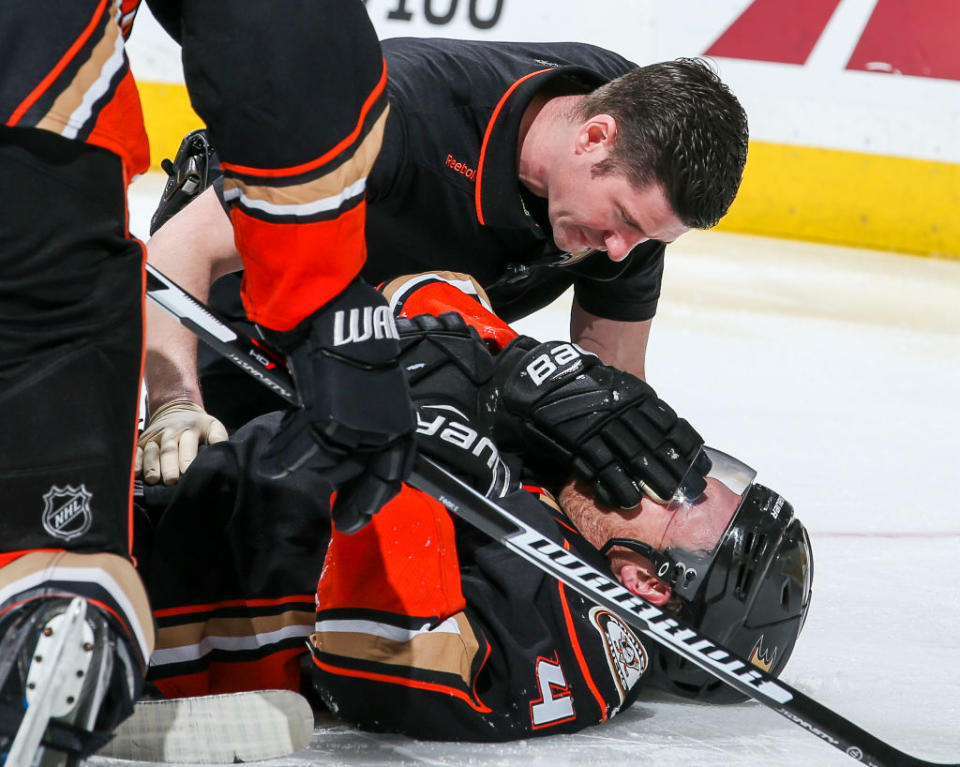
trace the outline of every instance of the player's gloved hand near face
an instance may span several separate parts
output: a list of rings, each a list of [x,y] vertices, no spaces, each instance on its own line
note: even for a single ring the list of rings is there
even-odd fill
[[[492,439],[493,415],[495,400],[490,382],[494,371],[493,357],[474,330],[467,326],[462,316],[452,312],[435,316],[427,314],[396,320],[401,346],[401,364],[406,374],[417,410],[417,450],[432,458],[487,497],[501,497],[517,485]]]
[[[228,439],[227,430],[219,420],[208,414],[197,404],[187,400],[176,400],[165,404],[154,412],[138,441],[135,469],[137,475],[142,475],[144,482],[151,485],[162,481],[166,485],[173,485],[196,457],[200,444],[212,444]]]
[[[414,455],[415,421],[406,380],[397,362],[399,347],[394,321],[383,295],[357,278],[341,293],[288,332],[260,329],[267,343],[285,353],[302,405],[288,412],[261,460],[260,472],[276,479],[303,467],[322,473],[339,492],[332,511],[334,524],[340,532],[355,532],[399,490],[403,480],[410,472]]]
[[[502,448],[519,442],[526,458],[546,464],[559,464],[594,484],[599,500],[607,505],[631,509],[639,503],[644,493],[661,502],[670,500],[678,491],[692,499],[702,494],[711,463],[700,450],[704,441],[688,422],[678,416],[642,379],[601,363],[597,357],[566,342],[539,343],[523,335],[512,342],[499,356],[497,378],[503,417],[499,419],[496,434]]]

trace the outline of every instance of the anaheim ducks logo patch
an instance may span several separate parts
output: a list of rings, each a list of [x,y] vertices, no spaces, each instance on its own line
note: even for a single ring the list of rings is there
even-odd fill
[[[630,689],[640,680],[647,668],[648,658],[645,648],[636,636],[623,621],[609,611],[595,606],[590,612],[591,621],[598,630],[603,641],[612,675],[617,686],[622,704]]]
[[[748,657],[750,663],[765,672],[770,672],[778,656],[779,648],[775,646],[772,649],[763,647],[764,635],[761,634]]]

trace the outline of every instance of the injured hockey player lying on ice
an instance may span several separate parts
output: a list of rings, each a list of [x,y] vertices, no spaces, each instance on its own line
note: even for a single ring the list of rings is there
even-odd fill
[[[725,702],[743,699],[710,676],[638,635],[623,622],[453,516],[435,499],[407,486],[361,530],[348,536],[330,528],[329,487],[308,469],[277,480],[261,477],[255,465],[281,420],[277,412],[255,419],[225,441],[204,449],[176,486],[147,486],[137,504],[141,515],[140,560],[159,626],[150,679],[163,694],[172,697],[270,687],[315,690],[331,712],[362,728],[432,739],[503,740],[574,731],[605,721],[632,703],[647,685],[702,701]],[[557,542],[599,562],[629,590],[670,610],[698,630],[763,669],[778,674],[792,652],[809,604],[813,562],[806,531],[782,496],[754,482],[755,471],[721,452],[702,447],[697,462],[708,470],[706,483],[664,503],[647,496],[635,508],[621,509],[615,482],[599,486],[595,475],[616,462],[601,460],[605,432],[590,427],[619,421],[642,435],[648,397],[631,397],[636,379],[600,364],[565,342],[542,344],[517,336],[481,304],[482,295],[468,295],[442,279],[421,281],[396,300],[403,358],[420,424],[418,449],[516,515],[535,524]],[[590,405],[574,411],[566,407],[570,398]],[[560,409],[562,424],[550,419]]]

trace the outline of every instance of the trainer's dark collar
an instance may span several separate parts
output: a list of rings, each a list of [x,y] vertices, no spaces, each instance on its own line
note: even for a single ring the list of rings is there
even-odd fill
[[[477,168],[475,191],[476,215],[480,224],[511,228],[525,228],[540,231],[539,226],[523,205],[517,167],[517,144],[521,120],[527,106],[535,94],[549,83],[560,77],[572,78],[593,88],[609,81],[595,71],[577,66],[546,67],[529,73],[513,83],[500,98],[486,127]]]

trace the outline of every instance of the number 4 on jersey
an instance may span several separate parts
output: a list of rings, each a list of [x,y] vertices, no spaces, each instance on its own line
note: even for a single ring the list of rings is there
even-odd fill
[[[536,729],[561,723],[576,718],[572,696],[556,655],[551,659],[539,657],[536,664],[536,676],[540,694],[540,699],[530,703],[532,727]]]

